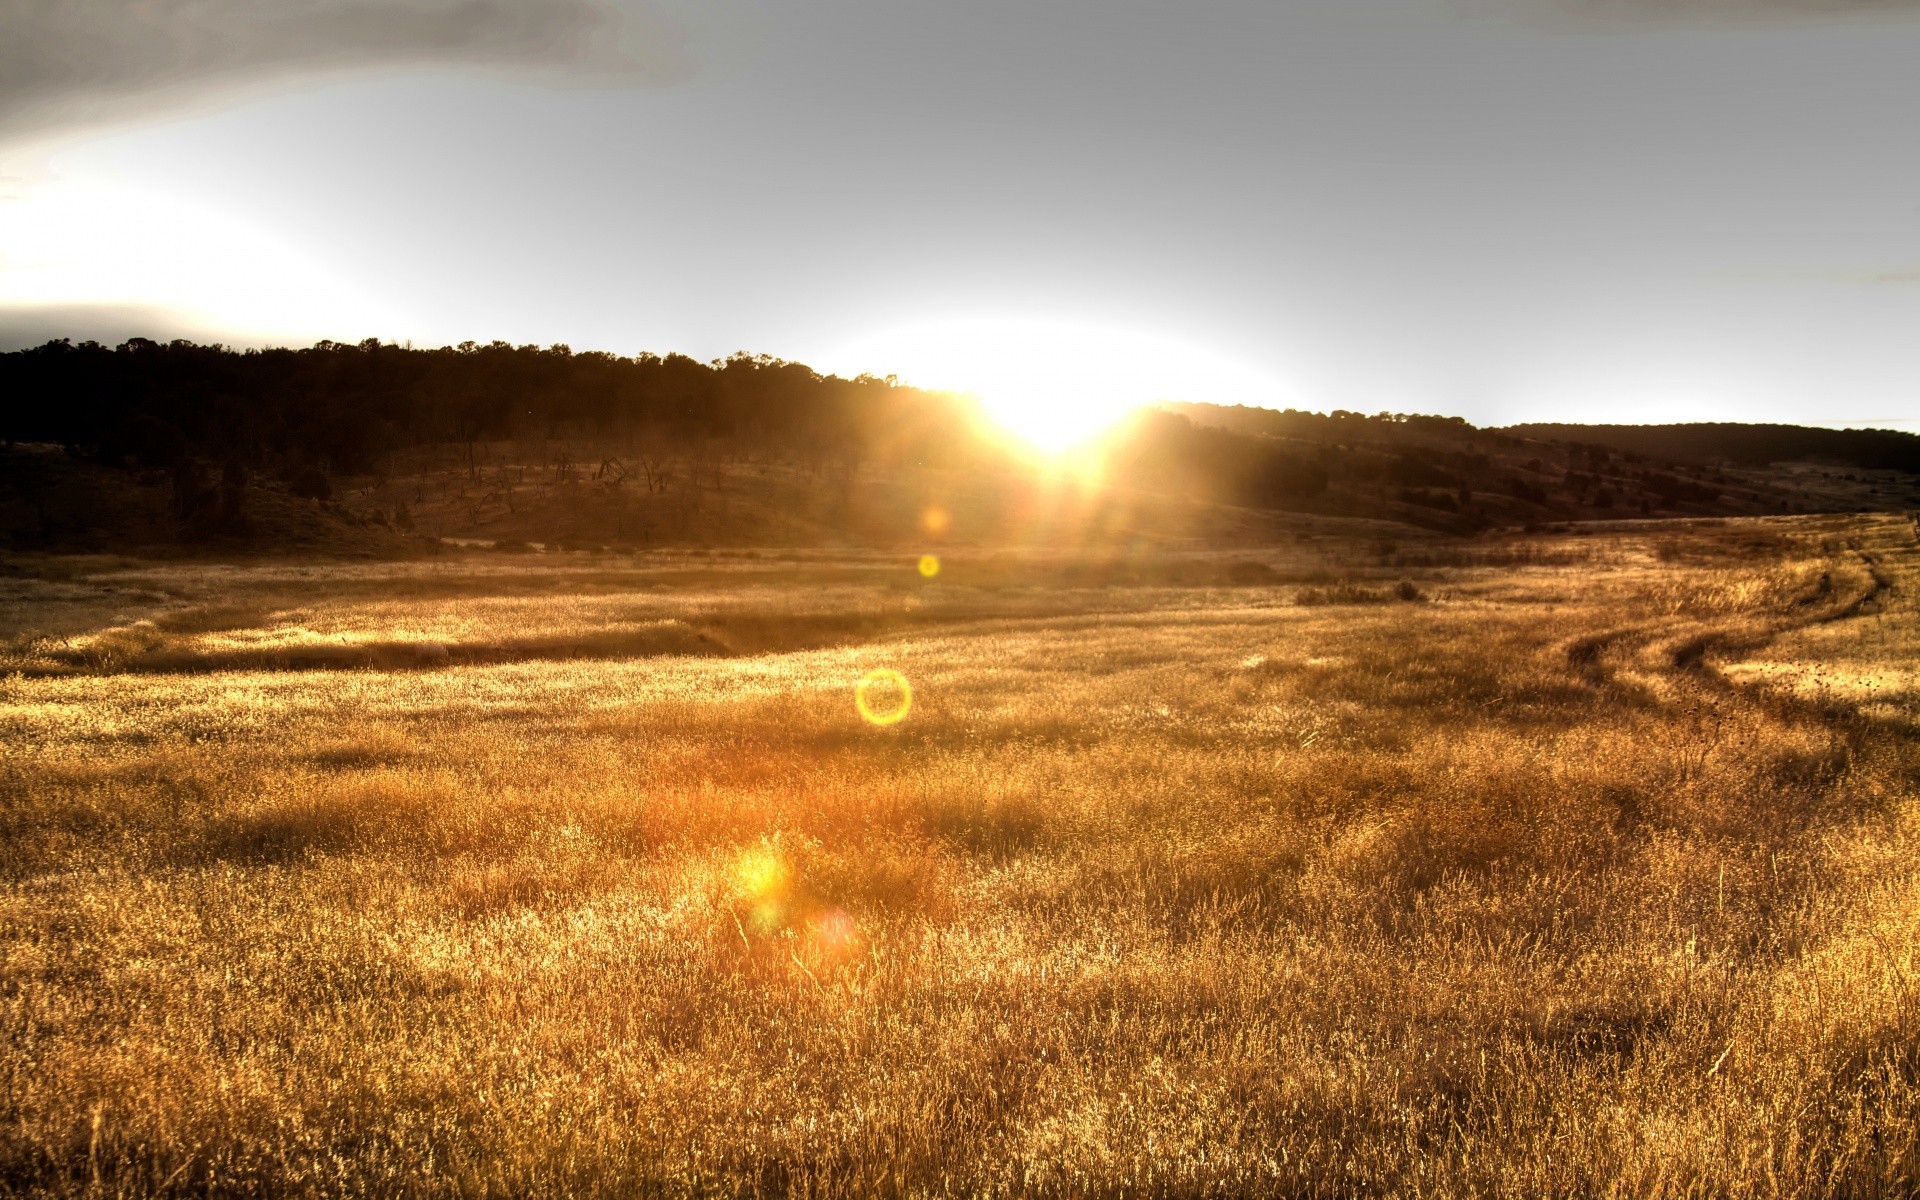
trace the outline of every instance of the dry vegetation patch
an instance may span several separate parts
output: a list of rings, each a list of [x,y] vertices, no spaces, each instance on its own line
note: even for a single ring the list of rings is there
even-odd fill
[[[1224,560],[1180,586],[1161,571],[1012,567],[923,587],[906,561],[605,571],[588,591],[533,564],[235,568],[224,601],[220,569],[117,563],[61,579],[63,589],[152,587],[172,599],[17,649],[23,667],[72,650],[63,670],[0,676],[0,1182],[19,1194],[1650,1195],[1910,1196],[1920,1187],[1919,750],[1911,688],[1844,684],[1907,678],[1920,645],[1912,526],[1887,518],[1812,518],[1761,525],[1548,538],[1416,567],[1357,548],[1352,563]],[[293,658],[208,659],[298,642],[297,628],[351,647],[436,639],[446,659],[339,671]],[[910,715],[885,729],[859,719],[853,687],[882,666],[912,680]],[[668,621],[720,642],[657,655],[619,639]],[[1300,604],[1300,587],[1391,592],[1403,578],[1425,601]],[[511,660],[460,656],[457,645],[547,645]],[[186,670],[126,664],[163,652],[201,656]]]

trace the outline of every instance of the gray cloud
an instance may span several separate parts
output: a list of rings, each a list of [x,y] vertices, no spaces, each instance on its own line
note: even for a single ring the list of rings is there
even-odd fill
[[[1658,27],[1699,28],[1787,22],[1823,22],[1861,18],[1920,15],[1920,0],[1454,0],[1454,7],[1470,15],[1503,17],[1529,24],[1604,31]]]
[[[292,74],[399,65],[433,64],[670,71],[671,63],[634,63],[622,47],[622,19],[599,0],[0,0],[0,134],[120,117],[195,98],[207,91]]]
[[[194,323],[173,312],[151,306],[100,304],[70,304],[62,305],[0,305],[0,353],[39,345],[62,337],[77,341],[93,340],[112,345],[136,336],[164,342],[181,336],[201,340],[223,340],[217,332]]]
[[[1747,279],[1764,283],[1791,282],[1809,282],[1827,284],[1908,286],[1920,284],[1920,268],[1888,268],[1890,269],[1808,270],[1789,272],[1756,272],[1743,275]]]

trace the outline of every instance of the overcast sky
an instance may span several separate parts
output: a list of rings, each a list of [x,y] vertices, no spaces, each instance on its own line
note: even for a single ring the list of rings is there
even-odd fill
[[[0,347],[54,337],[192,336],[248,344],[376,337],[435,345],[476,338],[716,357],[742,349],[939,385],[986,386],[1009,370],[1101,362],[1114,389],[1281,406],[1457,413],[1475,421],[1744,419],[1920,427],[1920,0],[1266,0],[1262,3],[730,0],[0,0]]]

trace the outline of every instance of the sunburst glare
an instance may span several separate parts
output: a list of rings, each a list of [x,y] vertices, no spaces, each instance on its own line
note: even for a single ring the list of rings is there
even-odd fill
[[[1279,404],[1282,389],[1254,368],[1205,347],[1135,329],[1047,318],[992,317],[935,321],[883,331],[859,342],[841,356],[849,361],[884,367],[912,385],[972,393],[990,417],[1016,437],[1039,449],[1058,452],[1089,440],[1137,407],[1159,401],[1191,400],[1230,404]]]

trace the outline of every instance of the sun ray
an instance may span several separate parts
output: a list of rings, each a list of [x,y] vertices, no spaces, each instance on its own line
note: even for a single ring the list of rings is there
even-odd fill
[[[1015,438],[1039,450],[1055,454],[1083,444],[1140,406],[1175,399],[1274,405],[1282,391],[1260,372],[1215,351],[1167,336],[1122,327],[1047,318],[979,317],[928,322],[886,330],[860,341],[835,358],[884,367],[909,384],[973,394],[984,411]]]

